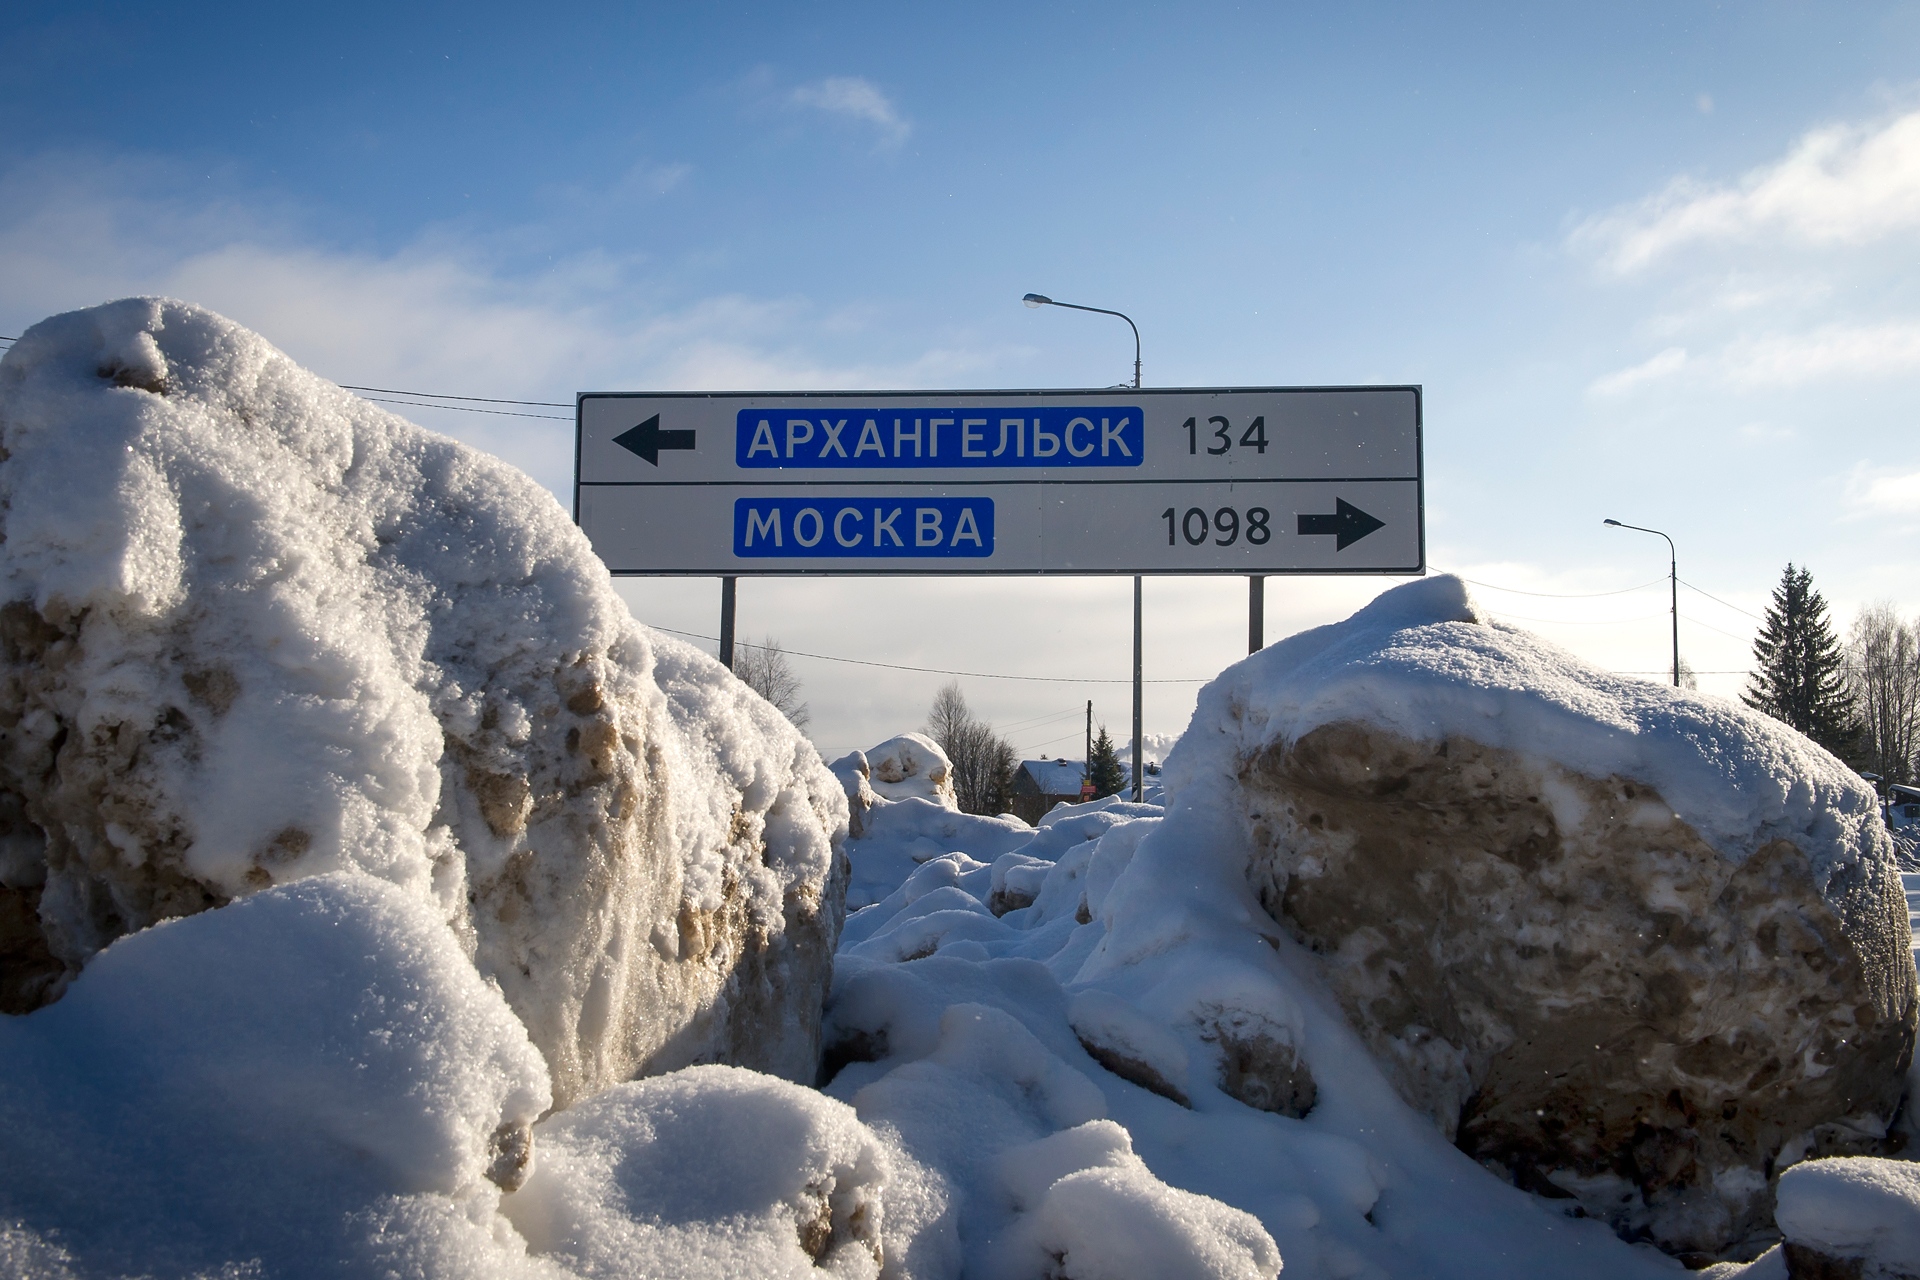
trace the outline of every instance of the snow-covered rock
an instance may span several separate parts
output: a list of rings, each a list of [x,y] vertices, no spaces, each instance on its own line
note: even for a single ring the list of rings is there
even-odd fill
[[[1575,1199],[1590,1214],[1681,1254],[1716,1255],[1770,1235],[1770,1170],[1811,1153],[1873,1150],[1899,1106],[1916,1027],[1915,979],[1903,895],[1870,789],[1835,759],[1778,722],[1723,701],[1609,675],[1525,633],[1483,622],[1459,580],[1442,577],[1391,590],[1347,622],[1299,634],[1237,665],[1203,693],[1194,727],[1169,761],[1170,792],[1226,771],[1255,846],[1248,874],[1271,916],[1320,956],[1323,977],[1403,1096],[1471,1154],[1534,1192]]]
[[[113,939],[282,885],[346,869],[369,874],[431,903],[533,1036],[562,1105],[640,1073],[717,1060],[810,1079],[817,1054],[817,1016],[843,911],[845,797],[808,743],[774,710],[702,653],[634,624],[578,529],[545,491],[509,466],[415,427],[299,368],[255,334],[185,303],[138,298],[55,317],[29,329],[0,362],[0,1009],[19,1013],[48,1003]]]
[[[1920,1280],[1920,1164],[1869,1157],[1841,1157],[1803,1162],[1785,1171],[1779,1179],[1776,1219],[1785,1237],[1784,1253],[1789,1280]]]

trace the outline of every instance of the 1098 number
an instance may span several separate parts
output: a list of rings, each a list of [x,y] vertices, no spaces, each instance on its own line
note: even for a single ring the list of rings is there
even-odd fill
[[[1169,546],[1176,546],[1178,538],[1193,546],[1202,545],[1213,534],[1214,546],[1231,546],[1242,536],[1243,524],[1240,512],[1231,507],[1218,508],[1210,517],[1206,511],[1197,507],[1187,509],[1183,514],[1177,514],[1176,508],[1170,506],[1160,514],[1167,523]],[[1271,538],[1269,509],[1254,506],[1245,513],[1244,532],[1246,540],[1252,545],[1265,545]]]

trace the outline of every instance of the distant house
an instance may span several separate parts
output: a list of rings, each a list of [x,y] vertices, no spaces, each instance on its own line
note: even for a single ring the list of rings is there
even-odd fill
[[[1887,789],[1886,813],[1888,825],[1893,828],[1911,833],[1920,831],[1920,788],[1891,784]]]
[[[1014,776],[1012,791],[1012,812],[1030,824],[1034,824],[1056,804],[1062,801],[1077,803],[1081,801],[1083,781],[1087,774],[1085,762],[1077,760],[1044,760],[1024,760]]]

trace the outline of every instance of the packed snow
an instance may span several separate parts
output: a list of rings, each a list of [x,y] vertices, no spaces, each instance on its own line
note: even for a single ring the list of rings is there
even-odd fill
[[[1165,804],[1062,804],[1037,824],[959,813],[939,747],[910,733],[826,767],[777,714],[708,659],[632,623],[560,510],[524,478],[328,386],[239,328],[181,304],[137,300],[36,325],[0,363],[1,578],[12,592],[10,644],[68,644],[8,694],[29,709],[5,744],[13,779],[72,735],[94,782],[33,801],[66,818],[37,845],[14,799],[0,885],[57,923],[44,982],[0,1028],[0,1271],[48,1280],[151,1276],[689,1277],[826,1275],[914,1280],[1116,1280],[1121,1277],[1626,1280],[1683,1274],[1680,1262],[1489,1174],[1402,1099],[1339,1007],[1319,963],[1263,910],[1248,877],[1252,837],[1234,794],[1246,758],[1338,719],[1417,737],[1459,734],[1594,773],[1648,779],[1730,860],[1753,856],[1756,830],[1827,849],[1827,872],[1887,857],[1858,784],[1818,751],[1746,729],[1742,711],[1593,672],[1524,633],[1484,625],[1457,579],[1396,588],[1347,622],[1294,637],[1223,672],[1165,762]],[[1782,1178],[1781,1225],[1837,1247],[1905,1250],[1918,1196],[1902,1163],[1817,1161]],[[666,855],[597,915],[575,900],[644,848]],[[838,939],[823,1030],[799,1005]],[[1740,1274],[1784,1275],[1776,1252]],[[1574,722],[1614,726],[1600,746]],[[623,998],[645,1015],[620,1031]]]

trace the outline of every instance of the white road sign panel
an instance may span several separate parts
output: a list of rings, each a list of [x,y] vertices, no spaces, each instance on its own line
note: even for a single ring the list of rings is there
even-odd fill
[[[1418,573],[1424,571],[1421,393],[1419,387],[1060,390],[1056,391],[662,394],[583,393],[578,396],[574,516],[615,574],[1173,574]]]

